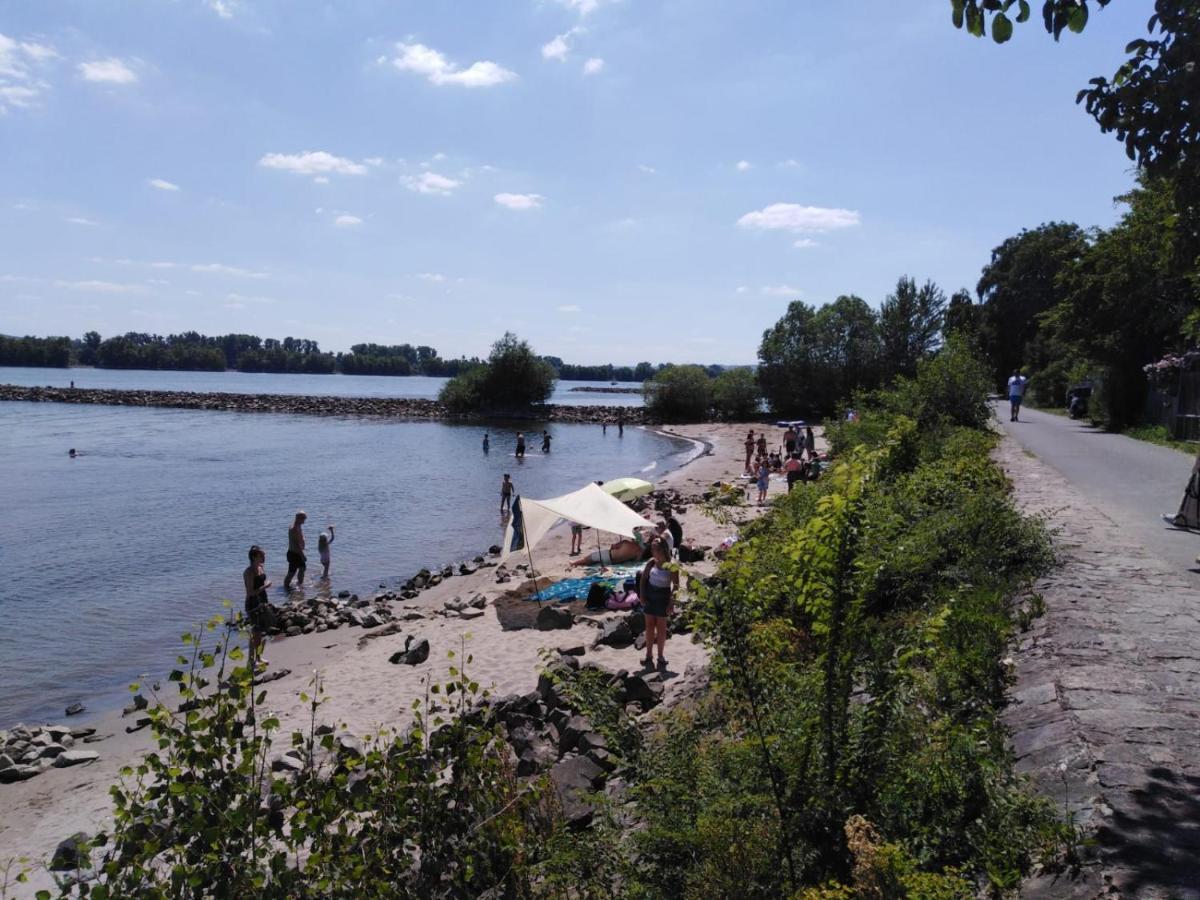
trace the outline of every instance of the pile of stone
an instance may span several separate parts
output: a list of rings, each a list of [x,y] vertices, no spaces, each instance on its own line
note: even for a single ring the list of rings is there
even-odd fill
[[[77,744],[88,743],[97,730],[89,727],[72,727],[61,725],[29,726],[20,724],[8,731],[0,731],[0,783],[13,783],[33,778],[52,767],[63,768],[99,760],[99,752],[77,748]]]
[[[401,598],[408,600],[416,599],[420,592],[437,586],[450,578],[458,576],[468,576],[476,573],[482,568],[496,567],[496,563],[478,554],[471,561],[464,561],[457,564],[447,564],[435,570],[423,568],[413,577],[405,581],[398,592]],[[501,548],[493,547],[491,552],[498,555]]]
[[[393,593],[387,592],[370,599],[360,599],[356,594],[343,598],[322,597],[312,598],[278,607],[274,607],[276,622],[268,632],[273,635],[285,635],[290,637],[316,632],[320,633],[346,626],[373,628],[392,622],[395,617],[388,604],[397,596]]]
[[[630,673],[624,670],[613,672],[591,663],[581,664],[577,656],[584,648],[578,647],[563,653],[539,678],[537,689],[525,695],[511,695],[492,702],[485,715],[489,722],[500,724],[516,758],[516,772],[521,777],[533,777],[547,771],[558,796],[565,818],[572,827],[583,828],[591,823],[595,811],[589,796],[601,789],[622,764],[617,748],[613,748],[588,718],[575,708],[561,684],[575,670],[586,668],[603,673],[616,698],[630,715],[640,715],[661,703],[665,691],[660,673]]]
[[[0,401],[53,402],[106,405],[167,407],[187,409],[339,416],[397,418],[415,420],[461,419],[437,401],[425,399],[256,394],[146,390],[34,387],[0,384]],[[489,411],[486,415],[538,421],[592,423],[616,420],[620,414],[630,426],[644,422],[644,411],[639,407],[589,406],[564,406],[548,404],[527,409]]]

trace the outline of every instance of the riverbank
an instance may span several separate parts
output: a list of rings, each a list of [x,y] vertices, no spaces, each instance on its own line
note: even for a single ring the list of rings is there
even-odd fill
[[[398,624],[374,628],[346,627],[273,641],[266,648],[272,672],[289,672],[266,686],[268,704],[281,721],[281,735],[307,726],[309,707],[299,699],[318,671],[329,703],[321,708],[324,721],[354,735],[366,735],[381,727],[403,727],[410,717],[412,701],[424,696],[426,683],[445,679],[448,651],[472,653],[471,676],[497,696],[534,690],[544,649],[585,648],[584,659],[614,670],[637,670],[642,652],[635,647],[592,646],[604,621],[620,618],[620,612],[579,619],[573,627],[557,631],[506,630],[497,603],[529,576],[527,558],[509,560],[510,581],[501,583],[495,566],[444,579],[412,600],[385,601]],[[108,788],[118,780],[119,770],[153,747],[148,729],[127,733],[138,717],[110,714],[93,718],[81,717],[79,724],[96,728],[101,740],[87,744],[100,758],[77,768],[51,768],[28,781],[0,786],[6,813],[0,824],[0,867],[11,857],[47,858],[61,840],[78,831],[96,833],[112,814]],[[737,529],[732,525],[722,527],[704,515],[696,501],[715,481],[735,479],[742,471],[744,425],[725,424],[664,428],[663,434],[696,442],[706,448],[690,462],[658,479],[657,488],[670,492],[687,540],[694,545],[714,547]],[[669,701],[686,671],[706,664],[707,650],[684,635],[673,635],[666,648],[670,666],[664,680],[665,697]],[[568,566],[569,529],[559,526],[532,553],[539,575],[555,580],[580,574]],[[431,642],[428,660],[414,667],[389,662],[409,638]],[[701,578],[715,570],[711,552],[704,561],[688,565],[689,572]],[[47,872],[36,872],[29,888],[52,887]],[[597,534],[587,530],[583,541],[588,549],[596,546]],[[756,506],[738,511],[747,520],[759,514]],[[782,480],[772,480],[771,494],[786,490]],[[163,679],[164,697],[173,700],[172,686]],[[464,611],[454,611],[456,598],[466,603]],[[286,750],[286,740],[278,741],[274,752]],[[469,606],[482,597],[482,611]]]
[[[453,414],[437,400],[402,398],[261,394],[84,388],[33,387],[5,384],[0,386],[0,401],[44,402],[266,413],[282,413],[306,415],[372,417],[432,421],[436,420],[465,421],[492,418],[545,422],[595,424],[623,421],[630,426],[646,422],[645,410],[640,407],[599,405],[585,406],[547,404],[525,411],[470,417]]]

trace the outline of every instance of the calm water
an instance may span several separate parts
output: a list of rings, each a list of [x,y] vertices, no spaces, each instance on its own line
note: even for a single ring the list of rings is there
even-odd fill
[[[441,388],[448,379],[419,376],[388,376],[280,374],[225,372],[187,372],[75,368],[71,369],[0,367],[0,383],[28,386],[68,387],[72,380],[80,388],[128,389],[328,396],[391,397],[417,399],[436,399]],[[559,381],[550,401],[557,404],[642,406],[641,394],[618,394],[571,391],[573,387],[609,386],[609,382]],[[640,384],[628,383],[617,386],[641,388]]]
[[[532,452],[523,462],[512,458],[512,430],[493,427],[491,455],[481,454],[482,426],[433,423],[395,423],[337,418],[0,402],[0,494],[4,518],[0,536],[0,617],[0,728],[19,720],[60,719],[66,704],[79,699],[96,711],[127,696],[123,686],[141,674],[162,675],[172,662],[181,632],[219,610],[221,597],[242,603],[241,573],[249,544],[260,543],[268,552],[267,572],[279,591],[285,571],[286,530],[297,507],[307,509],[310,559],[316,565],[316,535],[330,521],[337,526],[330,587],[365,592],[410,576],[421,567],[467,559],[499,540],[498,493],[502,473],[511,472],[518,491],[537,498],[560,494],[594,480],[641,473],[649,479],[693,453],[690,445],[630,427],[621,438],[592,425],[554,425],[554,453]],[[65,453],[70,446],[84,452],[73,461]],[[322,384],[350,379],[325,377]]]

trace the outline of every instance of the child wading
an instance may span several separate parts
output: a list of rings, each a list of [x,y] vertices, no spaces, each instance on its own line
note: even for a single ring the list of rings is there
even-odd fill
[[[329,524],[326,531],[321,532],[318,538],[318,547],[319,557],[323,567],[322,577],[327,579],[329,575],[330,563],[331,563],[330,546],[334,540],[334,526]]]

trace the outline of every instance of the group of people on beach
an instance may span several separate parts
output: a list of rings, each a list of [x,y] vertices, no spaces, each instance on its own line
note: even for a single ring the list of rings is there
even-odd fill
[[[261,654],[261,647],[274,619],[267,593],[272,584],[265,574],[266,551],[256,543],[248,550],[249,564],[243,572],[245,592],[245,614],[251,625],[250,651],[252,664],[256,659],[259,665],[266,663]],[[302,510],[296,513],[288,532],[286,558],[288,567],[283,586],[286,591],[291,591],[294,578],[298,586],[303,586],[307,569],[306,540],[303,530],[308,515]],[[331,524],[319,534],[317,546],[322,569],[321,579],[328,579],[331,562],[331,545],[335,538],[335,526]]]
[[[770,476],[772,472],[781,472],[786,475],[788,492],[799,481],[815,480],[819,477],[820,465],[815,446],[815,435],[811,426],[805,426],[802,434],[794,426],[788,425],[783,437],[782,453],[769,448],[766,433],[749,430],[744,442],[745,454],[744,475],[754,478],[757,489],[757,502],[760,506],[766,502]]]

